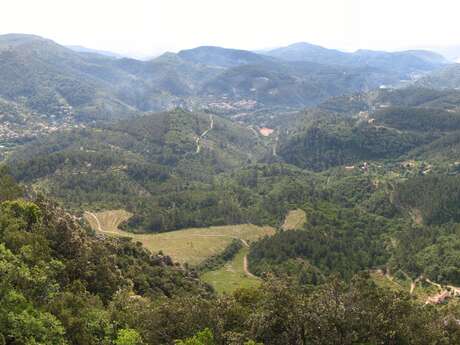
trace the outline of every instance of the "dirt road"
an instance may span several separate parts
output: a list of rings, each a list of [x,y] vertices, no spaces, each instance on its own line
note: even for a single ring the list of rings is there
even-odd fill
[[[214,116],[210,115],[210,127],[203,132],[200,136],[196,138],[196,146],[197,144],[196,152],[197,154],[200,153],[201,149],[201,147],[200,143],[201,139],[205,137],[209,131],[213,129],[214,123],[213,117]]]

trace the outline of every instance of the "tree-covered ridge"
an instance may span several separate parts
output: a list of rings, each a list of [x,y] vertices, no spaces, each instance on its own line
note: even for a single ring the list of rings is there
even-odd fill
[[[252,246],[250,256],[251,270],[257,273],[267,271],[282,276],[297,276],[296,280],[285,282],[270,279],[259,289],[241,290],[230,296],[217,297],[210,295],[191,273],[173,265],[168,258],[152,254],[126,239],[110,239],[94,235],[79,226],[75,219],[47,201],[40,199],[34,201],[10,200],[21,195],[21,190],[14,187],[14,181],[3,172],[0,181],[2,199],[0,218],[0,300],[0,339],[13,344],[172,344],[180,338],[186,344],[232,344],[354,344],[358,341],[426,344],[427,338],[432,344],[457,343],[459,310],[423,307],[405,294],[377,287],[367,276],[353,277],[356,272],[385,264],[391,254],[390,264],[415,276],[421,274],[450,283],[455,282],[455,227],[425,231],[425,235],[413,235],[412,228],[394,227],[390,220],[353,208],[356,203],[363,204],[371,198],[377,187],[369,185],[367,176],[338,177],[337,184],[319,190],[314,186],[322,180],[292,167],[280,165],[262,165],[229,174],[227,183],[254,191],[264,198],[273,213],[282,201],[287,209],[299,204],[309,205],[305,230],[282,232]],[[396,234],[400,246],[387,253],[387,235]],[[357,199],[347,193],[347,186],[363,190]],[[341,273],[348,283],[329,277],[335,272]],[[436,268],[450,262],[453,267],[440,271]],[[279,183],[271,194],[271,184],[279,179]],[[334,203],[313,202],[319,198],[329,200]],[[429,255],[443,252],[432,261]],[[344,206],[333,206],[336,201]],[[338,185],[343,192],[336,191]]]
[[[45,176],[49,173],[61,168],[66,159],[62,156],[68,155],[72,164],[72,156],[76,156],[73,163],[81,165],[81,161],[87,157],[89,163],[98,164],[100,169],[106,168],[114,164],[122,165],[128,161],[149,163],[172,167],[181,166],[181,161],[194,160],[200,160],[202,155],[196,154],[198,143],[203,148],[204,160],[210,160],[209,165],[218,172],[249,160],[256,160],[264,154],[264,145],[261,139],[253,134],[250,130],[224,119],[204,113],[191,113],[180,109],[172,112],[151,114],[147,116],[141,116],[128,121],[123,121],[103,126],[68,132],[63,132],[35,142],[12,157],[12,162],[23,165],[31,159],[32,170],[23,169],[15,174],[22,179],[30,179],[39,177],[39,172],[35,172],[33,160],[49,159],[47,170],[40,172]],[[197,138],[210,128],[212,122],[214,127],[198,142]]]
[[[386,264],[388,258],[388,254],[385,249],[385,239],[391,224],[384,218],[362,212],[357,209],[345,209],[335,208],[331,205],[323,205],[316,209],[310,210],[307,214],[307,223],[302,230],[281,232],[272,237],[264,239],[254,244],[249,257],[251,265],[251,270],[260,274],[271,270],[280,271],[277,266],[284,266],[286,261],[295,260],[305,260],[306,271],[299,272],[299,277],[305,284],[309,280],[302,275],[310,275],[311,283],[315,284],[319,281],[318,272],[323,275],[328,275],[332,273],[339,273],[345,278],[349,278],[359,271]]]
[[[279,150],[279,154],[287,162],[305,168],[317,171],[324,170],[339,165],[352,165],[361,161],[393,158],[397,158],[417,147],[430,142],[436,138],[432,133],[423,133],[408,131],[400,131],[394,128],[371,124],[353,119],[334,118],[315,121],[308,123],[305,129],[301,129],[284,139]]]
[[[410,275],[412,279],[425,278],[444,284],[452,284],[456,286],[460,285],[460,270],[458,266],[458,261],[460,257],[459,243],[459,223],[454,224],[450,223],[445,225],[420,225],[409,227],[404,231],[399,232],[396,237],[397,241],[397,245],[392,250],[392,258],[388,265],[396,272],[399,270]]]
[[[114,304],[120,291],[130,291],[132,298],[143,298],[156,299],[176,296],[208,294],[207,290],[192,273],[173,265],[170,258],[152,254],[140,246],[125,239],[112,239],[96,236],[79,225],[75,218],[46,200],[38,199],[34,202],[21,199],[11,200],[19,194],[11,191],[10,178],[3,172],[0,177],[0,194],[4,200],[0,206],[0,341],[6,344],[115,344],[118,331],[124,327],[110,315],[117,309]]]
[[[35,142],[12,156],[9,162],[16,178],[27,183],[37,183],[68,206],[78,210],[101,207],[127,208],[135,214],[128,226],[154,232],[187,227],[242,223],[249,218],[246,211],[236,210],[233,204],[243,197],[216,179],[217,175],[261,159],[269,149],[266,142],[250,130],[214,115],[177,110],[172,112],[155,114],[104,126],[57,134]]]
[[[307,214],[307,221],[302,230],[292,231],[281,231],[274,236],[262,240],[252,245],[249,257],[251,271],[262,276],[273,274],[283,277],[290,276],[303,284],[318,284],[331,274],[339,273],[346,279],[361,271],[378,269],[410,276],[414,280],[429,279],[436,282],[458,286],[460,282],[457,261],[460,251],[457,241],[458,231],[458,175],[440,175],[433,173],[424,175],[416,169],[413,174],[395,179],[376,174],[373,165],[370,172],[345,172],[339,169],[326,172],[323,180],[315,179],[317,186],[307,199],[297,201],[297,207],[303,208]]]
[[[403,89],[375,90],[370,92],[332,98],[315,108],[308,109],[285,124],[280,132],[280,142],[278,154],[285,162],[316,171],[324,170],[339,165],[353,165],[363,161],[382,160],[404,160],[406,156],[433,159],[456,159],[456,132],[459,128],[460,120],[460,93],[456,90],[440,91],[412,87]]]
[[[460,129],[460,112],[440,110],[433,108],[424,108],[400,107],[398,108],[389,108],[376,112],[374,119],[375,118],[378,122],[394,128],[402,130],[421,131],[455,131]]]
[[[427,224],[443,224],[451,222],[460,223],[460,215],[458,207],[460,200],[460,176],[457,175],[453,176],[437,175],[432,175],[415,177],[399,185],[395,198],[395,202],[412,212],[417,212],[420,216],[423,222]]]
[[[387,108],[417,108],[440,109],[453,112],[458,111],[460,104],[460,91],[455,89],[447,89],[441,90],[415,85],[411,85],[403,88],[390,88],[376,89],[365,92],[356,93],[349,95],[342,95],[330,98],[318,105],[318,108],[324,111],[343,114],[351,117],[355,116],[361,111],[372,111],[384,110]]]

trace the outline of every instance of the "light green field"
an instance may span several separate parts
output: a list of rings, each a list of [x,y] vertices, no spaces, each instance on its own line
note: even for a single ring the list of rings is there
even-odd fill
[[[295,209],[297,210],[293,210],[289,211],[282,226],[280,227],[284,230],[290,230],[301,229],[306,222],[306,212],[300,209]]]
[[[174,261],[182,264],[187,263],[193,266],[198,264],[208,257],[221,253],[231,242],[234,238],[244,240],[249,243],[257,240],[265,236],[269,236],[275,234],[275,229],[269,226],[261,227],[249,224],[203,228],[193,228],[174,231],[157,234],[135,234],[123,231],[118,228],[119,224],[129,218],[131,214],[123,210],[115,210],[95,213],[89,212],[85,212],[84,216],[92,228],[97,231],[110,235],[131,237],[135,241],[141,242],[145,247],[153,252],[157,252],[161,251],[166,255],[171,256]]]
[[[407,279],[398,279],[394,277],[388,277],[384,275],[380,272],[372,272],[370,275],[376,285],[383,288],[387,288],[392,290],[399,291],[410,292],[411,286],[411,282]],[[434,296],[439,292],[437,288],[424,282],[417,282],[413,291],[412,295],[415,299],[421,303],[425,303],[430,296]]]
[[[219,269],[217,270],[204,273],[201,277],[202,280],[213,286],[218,293],[231,293],[239,288],[255,287],[259,285],[261,281],[257,278],[249,276],[244,272],[244,257],[249,253],[249,248],[243,247],[232,260]]]

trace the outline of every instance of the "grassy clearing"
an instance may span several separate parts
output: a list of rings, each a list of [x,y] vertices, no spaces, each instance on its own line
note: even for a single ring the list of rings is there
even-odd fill
[[[387,288],[397,291],[403,291],[409,293],[410,289],[411,282],[407,279],[399,279],[393,276],[391,279],[380,272],[372,272],[371,277],[378,287]],[[416,283],[416,286],[413,292],[413,297],[421,303],[425,303],[428,297],[435,295],[439,292],[437,288],[425,282],[420,281]]]
[[[193,228],[157,234],[135,234],[123,231],[118,229],[119,224],[129,218],[132,215],[123,210],[115,210],[95,213],[85,212],[85,218],[93,229],[112,235],[132,237],[134,241],[139,241],[147,248],[153,252],[158,252],[161,250],[164,254],[172,257],[174,261],[184,264],[197,265],[210,256],[215,255],[223,251],[231,242],[235,238],[242,239],[250,243],[257,240],[262,237],[275,234],[275,229],[271,227],[261,227],[249,224],[203,228]]]
[[[116,234],[124,235],[128,234],[118,228],[120,224],[129,219],[133,215],[125,210],[112,210],[110,211],[106,211],[94,213],[90,212],[85,212],[84,216],[90,225],[94,230],[105,232],[112,232]]]
[[[259,279],[247,276],[244,271],[244,257],[249,253],[249,248],[243,246],[241,249],[233,259],[217,270],[207,272],[202,275],[201,279],[213,286],[218,293],[231,293],[239,288],[255,287],[259,285],[261,281]]]
[[[205,228],[193,228],[152,235],[148,234],[144,235],[133,235],[134,239],[140,241],[148,248],[153,251],[157,251],[162,250],[165,254],[169,255],[176,261],[182,263],[188,262],[191,265],[195,265],[201,262],[205,259],[221,252],[229,245],[234,238],[244,239],[249,243],[267,235],[273,235],[275,231],[272,227],[260,227],[248,224],[242,225],[224,226]]]
[[[293,210],[289,211],[281,228],[284,230],[290,230],[301,229],[306,222],[306,212],[300,209],[295,209],[297,210]]]

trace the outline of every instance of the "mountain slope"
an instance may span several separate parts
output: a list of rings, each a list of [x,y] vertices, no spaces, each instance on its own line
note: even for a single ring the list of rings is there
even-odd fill
[[[297,108],[317,104],[332,96],[370,90],[383,84],[396,84],[412,75],[437,68],[441,62],[436,55],[426,52],[382,53],[361,51],[350,55],[317,47],[307,46],[313,56],[305,61],[288,61],[247,51],[214,47],[201,47],[182,51],[177,54],[168,53],[149,61],[141,61],[127,58],[115,59],[97,54],[77,52],[40,37],[28,35],[11,34],[0,36],[0,96],[44,117],[68,113],[76,120],[87,122],[94,120],[106,120],[130,117],[140,112],[168,110],[178,107],[189,109],[202,109],[220,107],[223,113],[246,112],[250,103],[251,111],[271,107]],[[299,47],[306,49],[304,44]]]
[[[221,48],[223,47],[205,46],[180,51],[177,55],[184,60],[195,63],[225,68],[241,65],[260,63],[271,60],[271,58],[248,51],[244,50]]]
[[[370,90],[383,84],[397,82],[398,77],[390,73],[384,73],[373,68],[365,67],[356,67],[332,66],[315,63],[303,62],[282,63],[276,62],[266,62],[259,64],[244,65],[231,68],[204,84],[203,89],[206,93],[217,95],[223,95],[232,99],[245,100],[252,99],[265,106],[280,106],[303,107],[317,104],[332,96]]]
[[[329,49],[316,45],[304,42],[298,42],[285,47],[277,48],[264,53],[267,55],[289,61],[305,61],[328,64],[335,64],[339,61],[345,61],[349,57],[347,53],[337,50]]]
[[[111,59],[93,59],[84,57],[79,54],[48,40],[34,36],[20,35],[5,35],[0,37],[0,73],[2,77],[0,84],[0,95],[9,100],[25,105],[33,111],[46,115],[59,114],[59,110],[65,107],[73,107],[72,113],[76,116],[98,116],[103,117],[108,111],[112,117],[118,117],[135,112],[134,109],[116,99],[111,92],[111,84],[117,82],[126,77],[123,73],[108,66]]]
[[[12,155],[8,162],[14,175],[21,181],[31,183],[62,201],[69,207],[78,210],[100,208],[126,208],[136,214],[131,220],[132,228],[150,231],[161,231],[192,226],[219,225],[242,222],[241,217],[216,217],[217,209],[224,210],[228,201],[225,194],[216,192],[224,187],[213,183],[216,175],[259,160],[268,152],[265,142],[250,130],[224,119],[204,113],[191,113],[179,110],[172,112],[158,113],[99,127],[69,132],[62,132],[32,143]]]
[[[439,89],[456,89],[460,88],[460,64],[455,64],[449,65],[437,71],[435,71],[418,81],[417,84],[424,87]]]
[[[305,61],[325,64],[355,66],[369,66],[397,73],[402,78],[408,78],[413,73],[420,73],[430,71],[440,67],[448,62],[445,58],[438,54],[428,51],[405,51],[392,53],[379,51],[359,50],[353,53],[344,52],[302,42],[279,48],[264,53],[271,56],[288,61]]]
[[[421,88],[409,88],[393,90],[379,90],[364,94],[337,97],[322,104],[317,108],[308,110],[293,123],[287,124],[286,129],[282,131],[278,154],[287,162],[305,168],[316,170],[323,170],[338,165],[352,165],[362,161],[381,159],[398,159],[407,154],[413,157],[430,157],[430,150],[435,156],[453,159],[457,140],[456,132],[460,129],[460,93],[456,91],[439,91]],[[439,149],[445,144],[446,151],[442,154]]]

